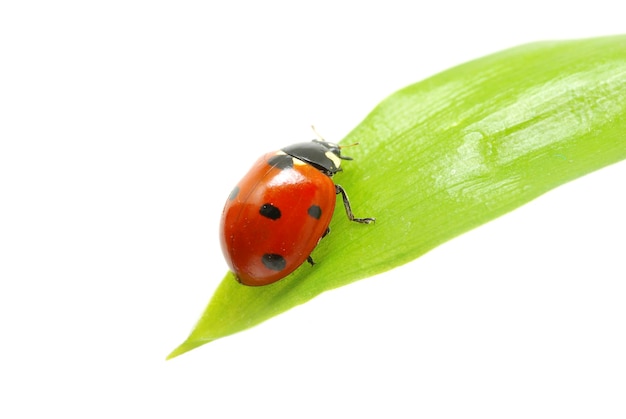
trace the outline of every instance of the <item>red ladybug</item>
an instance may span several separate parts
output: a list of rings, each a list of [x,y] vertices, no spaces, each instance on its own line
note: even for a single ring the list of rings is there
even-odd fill
[[[331,177],[341,170],[341,160],[352,160],[342,155],[339,145],[321,140],[309,142],[295,144],[262,156],[232,191],[225,205],[221,219],[220,232],[221,245],[226,261],[240,283],[251,286],[267,285],[282,279],[308,260],[312,264],[311,253],[321,238],[329,232],[329,226],[335,207],[336,195],[341,193],[348,218],[352,221],[368,224],[375,218],[357,218],[353,215],[346,191],[340,186],[334,184]]]

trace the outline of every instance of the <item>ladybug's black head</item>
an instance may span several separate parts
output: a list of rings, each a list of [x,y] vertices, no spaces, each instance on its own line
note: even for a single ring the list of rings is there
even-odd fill
[[[314,140],[310,142],[298,143],[282,148],[282,151],[291,156],[310,164],[329,176],[333,175],[341,170],[341,160],[352,160],[352,157],[342,156],[340,148],[337,144],[321,140]]]

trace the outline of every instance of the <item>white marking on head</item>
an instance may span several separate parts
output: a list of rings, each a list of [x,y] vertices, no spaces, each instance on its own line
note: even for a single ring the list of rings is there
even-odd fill
[[[281,156],[284,155],[291,157],[292,161],[294,165],[298,165],[307,164],[294,157],[289,155],[283,151],[281,150],[279,150],[274,154],[278,156],[281,155]]]
[[[294,165],[307,165],[307,163],[297,158],[293,157],[292,158],[292,159],[294,163]]]
[[[341,164],[341,159],[335,154],[330,151],[327,151],[325,154],[326,157],[333,162],[336,168],[339,168]]]

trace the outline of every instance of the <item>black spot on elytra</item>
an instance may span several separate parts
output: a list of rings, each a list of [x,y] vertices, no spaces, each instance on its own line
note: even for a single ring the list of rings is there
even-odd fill
[[[281,216],[281,212],[279,208],[274,206],[273,205],[269,203],[265,203],[260,207],[259,212],[261,215],[265,217],[270,219],[275,220],[279,219]]]
[[[322,212],[321,208],[319,206],[315,205],[311,205],[308,209],[307,211],[310,216],[316,219],[320,219]]]
[[[287,169],[289,168],[293,168],[293,159],[291,156],[283,154],[278,154],[269,158],[268,163],[269,165],[277,168],[281,170]]]
[[[240,189],[237,185],[231,192],[228,198],[231,201],[235,199],[239,193]]]
[[[281,255],[277,254],[264,254],[262,257],[262,261],[265,266],[270,270],[279,271],[283,270],[286,266],[286,261]]]

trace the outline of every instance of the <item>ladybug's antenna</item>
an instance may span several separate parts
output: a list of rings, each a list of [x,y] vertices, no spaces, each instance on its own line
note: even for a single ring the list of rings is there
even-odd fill
[[[326,141],[319,133],[316,129],[314,125],[311,125],[311,127],[313,131],[318,138],[320,140],[324,142],[326,142]]]
[[[311,125],[311,127],[314,133],[315,133],[319,140],[326,142],[327,142],[319,133],[316,129],[314,125]],[[355,142],[355,143],[347,145],[343,145],[339,146],[340,149],[352,147],[360,144],[357,142]]]
[[[343,150],[343,149],[355,146],[359,144],[358,142],[352,144],[341,146],[339,146],[339,149]],[[342,156],[340,155],[339,157],[344,160],[353,160],[352,157],[346,156]]]

